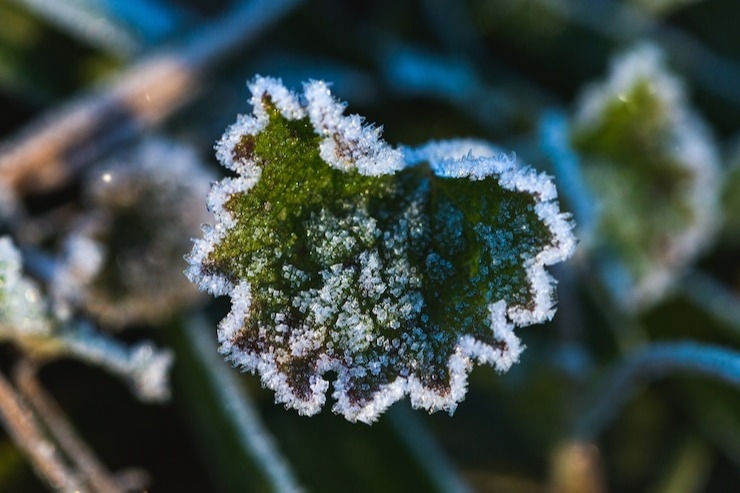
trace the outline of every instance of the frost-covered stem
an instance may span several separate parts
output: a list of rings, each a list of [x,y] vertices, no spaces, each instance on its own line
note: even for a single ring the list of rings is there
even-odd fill
[[[581,171],[581,164],[579,156],[572,148],[569,142],[569,126],[566,116],[557,110],[545,111],[540,120],[539,129],[539,140],[541,149],[550,160],[559,188],[565,196],[573,211],[578,232],[577,236],[587,243],[593,236],[597,220],[596,203]]]
[[[674,374],[685,373],[702,375],[724,381],[740,389],[740,352],[712,345],[702,345],[692,342],[661,342],[649,345],[643,349],[633,353],[619,363],[598,386],[598,393],[585,414],[576,425],[576,435],[588,439],[592,439],[600,434],[610,423],[628,401],[638,387],[656,379]]]
[[[430,432],[423,424],[417,415],[411,412],[406,405],[396,405],[388,411],[391,424],[407,449],[427,475],[428,479],[435,485],[437,491],[448,493],[468,493],[472,491],[460,476],[451,462]]]
[[[128,0],[125,8],[111,8],[111,3],[101,0],[69,0],[61,2],[56,0],[14,0],[62,29],[69,34],[118,56],[129,57],[139,51],[143,44],[138,31],[146,33],[148,38],[160,37],[173,28],[176,16],[171,6],[165,7],[162,3],[145,0]]]
[[[58,185],[79,169],[93,162],[115,146],[132,138],[145,129],[154,126],[193,98],[198,93],[199,79],[219,61],[254,38],[300,3],[300,0],[257,0],[249,2],[241,2],[212,23],[196,31],[180,46],[153,54],[136,63],[110,82],[42,115],[0,148],[0,180],[20,194],[30,191],[41,191]]]
[[[87,322],[80,322],[55,335],[53,342],[58,346],[58,353],[70,355],[89,363],[97,365],[129,381],[138,397],[144,401],[157,402],[166,401],[169,397],[168,373],[174,357],[170,351],[158,349],[151,343],[141,343],[133,347],[129,347],[95,330]]]
[[[14,442],[27,457],[37,474],[47,482],[55,491],[66,492],[74,491],[81,493],[85,492],[79,480],[63,461],[58,451],[52,442],[45,437],[34,417],[21,398],[2,373],[0,373],[0,418],[8,434]]]
[[[690,271],[677,285],[684,296],[733,330],[736,335],[740,335],[740,297],[734,294],[720,283],[709,276],[698,271]]]
[[[238,440],[245,453],[253,458],[254,462],[261,470],[275,492],[299,492],[303,490],[288,463],[280,453],[269,432],[262,422],[251,398],[243,387],[239,385],[234,375],[234,370],[228,367],[218,355],[216,344],[211,338],[210,326],[201,319],[190,320],[185,329],[186,339],[204,368],[211,387],[218,397],[231,423],[238,432]]]
[[[44,424],[49,433],[64,453],[73,463],[87,484],[95,491],[103,493],[116,493],[125,491],[116,484],[110,473],[76,432],[52,397],[45,391],[36,378],[36,368],[28,361],[23,361],[15,368],[15,384],[25,399],[33,408],[36,415]]]

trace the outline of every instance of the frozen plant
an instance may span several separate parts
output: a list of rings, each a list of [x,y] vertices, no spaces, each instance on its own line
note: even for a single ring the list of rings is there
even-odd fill
[[[92,170],[84,182],[84,194],[87,210],[77,227],[66,237],[60,264],[54,275],[52,287],[59,315],[68,316],[78,307],[107,327],[119,328],[128,324],[161,322],[195,298],[198,293],[182,275],[182,253],[189,248],[188,240],[208,218],[201,204],[212,177],[194,151],[188,146],[160,137],[150,137]]]
[[[52,325],[47,317],[47,307],[39,289],[33,282],[22,275],[21,266],[21,255],[15,247],[9,237],[0,237],[0,340],[12,340],[23,345],[29,341],[48,337],[52,330]]]
[[[138,397],[145,401],[163,401],[169,397],[168,374],[174,358],[170,351],[158,349],[151,343],[145,342],[133,347],[129,347],[92,329],[89,325],[76,321],[61,321],[51,313],[45,296],[35,283],[23,275],[21,255],[9,237],[0,237],[0,341],[13,342],[32,358],[42,361],[68,356],[103,367],[127,380]]]
[[[344,115],[345,105],[333,97],[326,82],[305,82],[302,95],[290,91],[277,79],[258,77],[249,83],[253,114],[239,117],[215,146],[221,164],[236,174],[213,184],[207,206],[215,216],[215,225],[206,227],[189,255],[186,275],[204,291],[231,297],[232,309],[219,326],[220,351],[241,370],[260,373],[263,385],[275,391],[276,400],[309,416],[323,408],[329,386],[327,372],[335,373],[333,410],[351,421],[373,422],[391,404],[407,395],[415,408],[453,412],[466,393],[467,375],[476,361],[506,372],[517,361],[524,347],[513,328],[546,321],[554,315],[554,282],[544,267],[567,259],[576,247],[569,216],[560,212],[551,178],[516,163],[515,158],[477,141],[434,142],[417,148],[394,149],[380,138],[381,129],[365,123],[359,115]]]
[[[628,278],[623,289],[615,290],[614,295],[623,307],[632,311],[639,310],[661,299],[673,284],[678,275],[712,240],[717,228],[720,190],[718,157],[707,127],[689,106],[683,85],[665,66],[662,54],[655,45],[643,44],[617,57],[612,64],[609,77],[604,81],[588,87],[582,95],[572,125],[573,145],[581,154],[586,181],[598,199],[597,210],[598,216],[593,247],[599,252],[617,258]]]

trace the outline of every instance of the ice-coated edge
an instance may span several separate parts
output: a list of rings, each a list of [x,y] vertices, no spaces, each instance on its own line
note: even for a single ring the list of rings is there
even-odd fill
[[[403,149],[411,165],[427,161],[436,176],[452,178],[467,178],[477,180],[495,176],[500,186],[507,190],[527,193],[535,198],[535,213],[553,234],[553,242],[526,263],[527,277],[533,289],[534,304],[531,310],[508,307],[505,313],[516,326],[525,326],[550,320],[555,312],[554,295],[555,281],[544,267],[566,260],[574,253],[577,243],[572,231],[574,226],[570,214],[560,212],[557,200],[557,191],[552,178],[544,173],[539,173],[530,167],[518,165],[515,156],[503,153],[495,146],[484,141],[465,139],[456,139],[449,141],[438,141],[416,148]]]
[[[347,116],[343,115],[346,105],[332,96],[328,84],[322,81],[310,81],[304,84],[304,94],[307,104],[307,112],[316,133],[324,138],[320,146],[320,157],[331,166],[344,171],[355,169],[361,174],[371,176],[391,174],[403,168],[405,164],[400,150],[394,149],[381,139],[382,127],[375,127],[367,124],[361,116],[354,114]]]
[[[507,320],[505,301],[499,301],[489,306],[492,330],[497,341],[504,342],[507,347],[503,350],[495,348],[468,335],[459,338],[447,365],[450,378],[449,392],[441,395],[423,385],[419,379],[412,375],[408,377],[398,377],[392,382],[381,386],[372,400],[363,406],[352,405],[347,397],[345,390],[347,380],[346,369],[334,368],[339,374],[337,379],[333,382],[334,390],[332,396],[336,401],[332,408],[335,413],[341,414],[350,422],[360,421],[370,425],[393,404],[408,395],[412,407],[416,409],[424,409],[429,412],[444,411],[452,414],[467,392],[467,377],[473,366],[473,362],[492,365],[499,372],[508,371],[513,364],[517,363],[524,347],[513,331],[514,325]]]
[[[672,126],[674,134],[672,152],[676,162],[683,164],[694,177],[688,199],[696,218],[674,241],[666,255],[674,260],[673,265],[657,265],[638,282],[631,275],[632,291],[623,295],[622,303],[627,307],[642,307],[658,301],[670,289],[678,275],[676,270],[709,246],[721,223],[719,198],[720,188],[720,161],[711,133],[700,117],[691,110],[683,83],[667,69],[664,55],[659,46],[651,43],[642,43],[614,58],[610,65],[607,81],[597,82],[587,87],[579,98],[575,114],[573,127],[588,127],[600,124],[608,106],[612,104],[615,98],[624,99],[639,82],[649,81],[656,90],[654,94],[660,99]]]
[[[373,423],[389,406],[408,395],[413,408],[423,408],[431,412],[442,410],[452,413],[467,391],[467,376],[475,362],[493,365],[498,372],[505,372],[517,361],[524,347],[513,331],[514,325],[527,325],[550,319],[554,311],[553,293],[554,281],[543,267],[571,257],[576,244],[569,215],[560,212],[556,202],[557,194],[551,179],[528,168],[517,167],[515,156],[502,154],[498,148],[484,141],[469,139],[433,142],[417,148],[393,149],[380,139],[380,129],[365,125],[363,119],[356,115],[344,116],[345,105],[332,96],[326,82],[310,81],[304,85],[304,105],[299,97],[287,90],[278,79],[258,77],[249,85],[255,110],[253,115],[239,116],[215,146],[217,157],[223,166],[237,172],[238,176],[215,182],[208,197],[208,208],[215,216],[215,227],[203,226],[204,238],[194,240],[193,250],[186,258],[190,264],[185,273],[200,289],[216,296],[229,294],[232,305],[231,311],[219,324],[218,336],[221,352],[235,366],[260,375],[262,384],[275,392],[275,400],[303,415],[314,415],[324,407],[329,382],[321,377],[328,371],[337,371],[332,397],[337,400],[331,409],[352,422]],[[553,233],[554,242],[524,266],[535,293],[534,309],[530,310],[508,308],[503,300],[490,304],[491,326],[495,339],[505,343],[505,350],[497,349],[470,336],[460,336],[449,360],[450,390],[441,395],[426,387],[415,376],[399,377],[379,389],[370,402],[361,406],[352,404],[345,391],[349,376],[346,366],[323,355],[318,361],[314,380],[310,383],[311,397],[308,401],[296,398],[285,377],[278,369],[274,352],[263,354],[248,353],[232,344],[233,337],[241,329],[250,309],[252,300],[250,284],[244,280],[235,285],[224,276],[204,271],[202,263],[234,224],[234,219],[224,206],[231,195],[246,192],[258,182],[261,168],[246,159],[234,162],[233,151],[243,135],[256,135],[267,126],[268,117],[260,103],[266,94],[284,117],[293,120],[308,116],[317,134],[325,137],[321,144],[320,155],[329,165],[342,170],[355,169],[362,174],[374,176],[394,173],[402,168],[426,161],[437,175],[448,177],[466,177],[477,181],[496,174],[503,188],[533,194],[537,199],[536,214]],[[347,156],[343,144],[360,150]]]
[[[458,138],[456,139],[440,140],[430,141],[417,147],[409,147],[405,146],[401,148],[406,162],[407,166],[413,166],[424,162],[433,163],[438,166],[441,162],[452,162],[469,156],[480,157],[496,157],[504,154],[502,150],[496,146],[484,140],[468,138]]]

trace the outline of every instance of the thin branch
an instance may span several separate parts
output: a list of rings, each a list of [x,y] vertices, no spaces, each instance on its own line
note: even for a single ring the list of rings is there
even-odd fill
[[[169,371],[175,357],[169,350],[157,348],[153,343],[143,342],[133,346],[128,346],[102,332],[97,331],[86,321],[79,322],[55,333],[50,341],[57,356],[68,355],[88,363],[97,365],[128,381],[137,397],[145,402],[163,402],[170,398],[169,382]]]
[[[123,493],[124,490],[119,487],[109,472],[83,440],[78,435],[66,418],[58,405],[39,383],[36,377],[36,369],[29,361],[25,360],[16,367],[15,376],[15,382],[22,395],[34,409],[35,413],[43,422],[49,432],[66,456],[72,461],[86,482],[95,491],[103,493]]]
[[[52,442],[45,437],[33,415],[23,403],[22,399],[16,392],[6,378],[0,372],[0,419],[9,435],[22,452],[26,455],[37,474],[42,478],[55,490],[65,492],[73,491],[82,493],[86,491],[70,468],[64,463],[57,449]]]
[[[589,440],[599,435],[613,420],[640,386],[662,377],[680,373],[711,377],[740,388],[740,352],[717,346],[703,345],[692,342],[663,342],[652,344],[628,356],[617,365],[598,386],[598,392],[587,411],[577,423],[576,436]]]
[[[254,459],[255,463],[261,470],[275,492],[298,492],[303,491],[288,463],[281,455],[269,432],[262,422],[251,398],[243,387],[238,384],[235,377],[235,370],[229,368],[219,356],[215,343],[210,336],[213,332],[204,329],[207,325],[200,319],[193,319],[187,326],[185,332],[190,345],[205,370],[211,387],[222,404],[228,419],[238,432],[238,439],[245,452]]]
[[[55,0],[13,0],[18,4],[22,5],[47,21],[55,25],[70,35],[76,37],[84,42],[89,43],[116,55],[126,57],[133,55],[140,47],[140,43],[135,32],[116,19],[106,15],[105,9],[101,2],[96,2],[68,0],[62,2]]]
[[[245,3],[241,2],[214,22],[195,32],[179,46],[156,53],[133,65],[113,81],[49,112],[33,122],[0,149],[0,178],[20,195],[32,191],[42,191],[61,184],[78,170],[96,160],[113,147],[132,138],[145,129],[157,124],[193,98],[199,90],[199,80],[221,60],[253,39],[299,4],[302,0],[255,0]]]

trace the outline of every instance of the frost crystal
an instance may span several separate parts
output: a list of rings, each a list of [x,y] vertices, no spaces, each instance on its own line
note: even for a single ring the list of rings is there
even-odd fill
[[[229,294],[233,309],[219,325],[220,350],[240,369],[259,373],[264,385],[274,390],[277,401],[308,415],[318,413],[326,401],[328,371],[337,376],[333,382],[334,411],[353,421],[373,422],[392,403],[408,395],[414,407],[452,412],[466,392],[467,375],[476,360],[506,372],[524,349],[513,328],[547,320],[554,314],[554,283],[544,267],[570,257],[575,246],[568,217],[558,210],[555,188],[549,178],[516,164],[515,159],[480,141],[460,140],[434,143],[415,149],[394,150],[380,138],[380,129],[366,125],[359,115],[344,116],[345,105],[333,99],[325,82],[307,82],[302,95],[291,93],[278,80],[258,77],[250,83],[254,114],[239,117],[215,147],[221,163],[237,174],[213,185],[207,205],[215,215],[215,226],[204,226],[204,238],[195,240],[186,275],[202,289],[216,295]]]
[[[597,237],[605,240],[595,248],[616,252],[631,278],[627,292],[614,294],[627,307],[633,309],[642,307],[661,298],[676,277],[678,271],[692,260],[712,238],[717,226],[719,194],[718,157],[708,132],[701,120],[690,110],[682,83],[666,70],[660,51],[654,45],[643,45],[615,59],[608,80],[586,90],[582,96],[573,126],[574,146],[584,154],[584,175],[599,199],[601,217]]]

